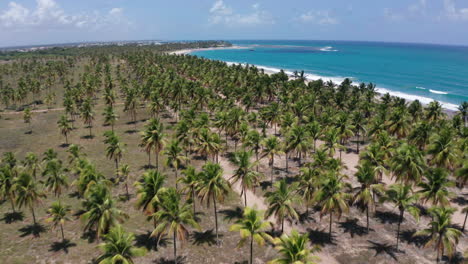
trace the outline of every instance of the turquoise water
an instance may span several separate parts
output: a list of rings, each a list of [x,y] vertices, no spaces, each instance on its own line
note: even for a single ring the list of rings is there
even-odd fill
[[[417,99],[426,104],[433,100],[438,100],[446,108],[455,110],[460,103],[468,100],[468,47],[418,44],[331,41],[259,41],[230,41],[235,45],[246,47],[246,49],[231,49],[196,51],[191,53],[194,55],[229,62],[254,64],[269,70],[278,71],[282,69],[288,72],[305,70],[309,79],[316,79],[320,78],[340,82],[346,77],[350,78],[355,82],[372,82],[376,84],[379,92],[384,93],[388,92],[392,95],[401,97],[411,100]]]

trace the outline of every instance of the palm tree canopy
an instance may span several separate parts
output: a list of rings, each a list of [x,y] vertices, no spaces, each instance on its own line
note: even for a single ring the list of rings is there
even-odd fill
[[[308,246],[309,240],[307,234],[299,234],[296,230],[292,230],[290,235],[284,234],[278,238],[274,239],[275,248],[281,256],[269,262],[269,264],[292,264],[290,263],[299,264],[315,264],[314,260],[318,259],[310,254],[318,248],[312,249]]]
[[[135,238],[134,234],[125,232],[121,225],[114,226],[116,227],[111,228],[108,234],[104,235],[104,243],[99,244],[99,248],[103,251],[103,254],[96,259],[99,264],[134,264],[133,258],[138,257],[144,256],[147,252],[145,248],[140,248],[133,246]]]
[[[252,236],[253,239],[258,245],[263,246],[265,243],[265,241],[273,241],[272,237],[265,232],[271,225],[269,221],[264,221],[264,217],[263,212],[259,211],[254,208],[248,207],[244,208],[243,217],[230,227],[229,231],[239,231],[240,233],[241,239],[238,244],[238,247],[242,247]]]

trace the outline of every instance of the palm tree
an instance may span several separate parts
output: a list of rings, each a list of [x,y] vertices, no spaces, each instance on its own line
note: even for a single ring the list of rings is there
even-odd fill
[[[119,171],[118,173],[121,178],[125,181],[125,186],[127,199],[131,198],[130,197],[128,187],[128,181],[130,173],[130,166],[126,164],[124,164],[120,166]]]
[[[159,171],[153,170],[147,170],[143,175],[141,179],[134,184],[136,188],[137,197],[137,201],[136,203],[137,207],[142,209],[147,214],[153,214],[156,210],[156,205],[159,201],[159,196],[164,187],[163,187],[166,179],[165,175],[161,174]]]
[[[185,162],[186,158],[183,154],[183,148],[179,146],[179,142],[176,138],[176,140],[171,141],[164,151],[164,153],[167,157],[166,164],[169,168],[170,167],[174,168],[175,172],[175,186],[177,190],[178,188],[177,184],[178,180],[178,171],[183,163]]]
[[[217,202],[223,202],[225,197],[228,193],[230,189],[229,183],[223,177],[223,171],[222,167],[218,164],[208,162],[202,167],[202,171],[200,179],[200,183],[198,189],[198,194],[202,202],[206,201],[208,207],[212,199],[214,207],[215,221],[216,240],[219,244],[218,228],[217,211]]]
[[[257,130],[252,130],[248,132],[246,139],[244,143],[244,147],[248,147],[249,148],[255,152],[257,165],[256,166],[256,171],[258,172],[259,151],[261,149],[262,145],[261,146],[262,140],[262,138],[260,134]]]
[[[276,249],[281,256],[269,262],[269,264],[288,264],[292,263],[297,264],[316,264],[313,260],[317,258],[310,254],[314,251],[308,247],[309,238],[307,234],[299,234],[296,230],[292,230],[290,235],[284,234],[277,238],[273,240]]]
[[[79,146],[81,145],[71,144],[67,150],[67,151],[69,154],[69,159],[68,157],[69,163],[70,164],[71,164],[83,157],[87,155],[84,153],[82,153],[83,147]]]
[[[313,141],[313,151],[316,152],[316,142],[322,135],[322,129],[320,125],[317,121],[313,121],[307,125],[307,129],[310,136]]]
[[[462,234],[460,230],[452,227],[451,221],[451,217],[455,210],[455,209],[447,207],[436,207],[431,210],[431,215],[433,216],[433,220],[429,223],[429,227],[423,230],[416,232],[413,236],[430,236],[430,240],[426,242],[425,247],[428,247],[434,244],[434,248],[437,252],[436,264],[440,259],[440,253],[443,257],[444,252],[446,251],[450,259],[456,251],[456,247]]]
[[[294,205],[300,201],[296,194],[297,187],[296,183],[289,186],[284,179],[274,184],[275,190],[265,193],[266,200],[268,203],[268,208],[266,211],[266,217],[271,217],[269,216],[274,215],[277,221],[277,223],[281,223],[281,232],[285,231],[284,230],[284,220],[288,218],[291,219],[298,219],[299,217],[295,208],[294,209]]]
[[[164,132],[164,127],[162,123],[157,119],[151,118],[145,126],[145,130],[141,132],[141,145],[148,154],[149,160],[149,164],[151,164],[150,156],[153,149],[156,156],[156,167],[157,169],[159,164],[158,162],[158,158],[160,151],[164,148],[166,134]]]
[[[104,235],[104,241],[106,242],[100,244],[99,247],[103,252],[103,254],[97,258],[97,263],[102,264],[115,264],[119,263],[132,264],[134,263],[133,258],[138,257],[144,256],[146,253],[146,249],[133,246],[135,239],[134,233],[126,233],[121,225],[117,225],[111,228],[108,234]]]
[[[45,222],[49,222],[53,223],[53,228],[57,228],[59,225],[61,231],[62,241],[65,241],[64,232],[64,231],[63,227],[66,222],[70,220],[68,216],[68,215],[71,211],[71,207],[68,205],[63,204],[59,201],[55,201],[57,202],[53,202],[49,209],[47,211],[49,215]]]
[[[100,182],[91,186],[86,195],[86,200],[83,202],[84,212],[80,217],[85,224],[85,232],[94,229],[97,233],[98,240],[103,234],[107,234],[111,228],[126,220],[129,216],[115,206],[115,201],[112,199],[111,194],[108,188],[104,183]]]
[[[463,222],[462,230],[460,231],[464,232],[468,216],[468,207],[464,207],[461,212],[464,213],[465,213],[464,224]]]
[[[33,176],[36,180],[36,176],[37,170],[41,169],[40,165],[39,160],[36,154],[31,152],[28,152],[25,157],[24,161],[22,163],[29,171]]]
[[[54,196],[60,198],[62,192],[62,188],[68,188],[68,181],[67,176],[65,173],[66,169],[63,166],[61,161],[57,159],[54,159],[47,162],[43,172],[41,176],[48,176],[44,184],[47,189],[54,192]]]
[[[427,171],[426,177],[426,181],[422,181],[418,184],[420,197],[424,202],[431,202],[432,205],[437,206],[450,206],[450,202],[449,198],[454,195],[449,190],[449,188],[454,186],[453,182],[449,181],[448,174],[446,170],[442,168],[432,168]]]
[[[305,203],[306,209],[306,214],[308,217],[309,213],[309,207],[312,206],[313,200],[313,196],[315,193],[317,188],[319,176],[320,175],[318,170],[314,168],[306,167],[300,169],[298,192]]]
[[[391,170],[396,177],[398,181],[406,183],[419,183],[422,176],[425,166],[425,161],[422,152],[420,151],[414,146],[404,143],[396,151],[395,156],[391,159],[390,164]]]
[[[301,166],[301,163],[302,155],[307,153],[310,148],[309,136],[305,126],[299,125],[293,125],[290,130],[286,137],[286,149],[290,150],[295,151],[299,159],[299,166]],[[288,159],[287,154],[286,156],[286,162]]]
[[[71,123],[68,119],[66,115],[62,115],[58,122],[57,123],[60,130],[61,134],[65,136],[66,142],[67,146],[68,144],[68,135],[72,130],[73,129]]]
[[[191,202],[193,206],[193,213],[195,216],[196,212],[195,197],[197,193],[197,187],[200,181],[200,173],[197,173],[194,167],[190,166],[183,170],[182,173],[185,177],[178,179],[180,180],[178,181],[185,185],[182,191],[188,197]]]
[[[122,143],[121,143],[119,138],[114,132],[110,131],[106,131],[104,134],[105,138],[104,143],[107,144],[106,151],[106,157],[110,159],[114,159],[116,170],[117,172],[119,168],[119,160],[122,158],[124,150]]]
[[[4,166],[0,166],[0,198],[3,200],[8,200],[10,201],[13,212],[15,212],[15,190],[14,186],[16,179],[16,172],[14,169],[7,165],[2,165]]]
[[[260,174],[253,169],[254,166],[256,166],[256,162],[252,162],[250,161],[253,154],[251,151],[237,151],[232,157],[230,161],[233,165],[237,167],[230,179],[232,184],[239,182],[242,189],[241,196],[244,195],[244,203],[247,207],[247,198],[246,194],[247,190],[254,190],[256,186],[258,186],[259,182]]]
[[[230,231],[239,231],[240,233],[241,239],[238,244],[238,247],[242,247],[248,239],[250,242],[250,264],[253,264],[253,242],[255,241],[259,246],[263,246],[265,244],[265,240],[272,241],[271,236],[264,231],[270,228],[270,222],[264,220],[263,212],[256,210],[255,208],[245,207],[242,218],[238,220],[235,224],[230,227]]]
[[[271,136],[267,138],[262,142],[263,147],[262,154],[263,152],[262,158],[264,157],[268,157],[271,170],[271,179],[270,184],[272,187],[273,183],[273,179],[274,161],[275,156],[278,156],[284,153],[281,149],[281,145],[279,139],[275,136]]]
[[[427,153],[431,156],[429,164],[438,166],[446,168],[450,170],[453,169],[458,159],[458,157],[453,138],[454,138],[454,134],[451,128],[443,128],[439,133],[435,134],[431,141],[433,142],[428,146]]]
[[[164,235],[166,233],[173,235],[174,255],[174,262],[177,263],[177,240],[184,241],[187,239],[189,234],[188,227],[200,228],[194,217],[190,204],[186,203],[181,203],[181,197],[177,190],[173,188],[169,188],[162,192],[159,205],[160,207],[158,211],[153,214],[153,216],[157,224],[151,235],[154,236]]]
[[[468,125],[466,125],[468,121],[467,122],[468,112],[468,101],[464,101],[458,108],[459,111],[464,123],[465,128]]]
[[[29,126],[29,132],[32,133],[32,129],[31,125],[32,115],[31,109],[28,107],[24,109],[23,114],[23,119],[25,124],[26,122]]]
[[[94,119],[93,105],[92,104],[91,98],[87,98],[83,103],[81,107],[81,116],[85,125],[87,125],[89,129],[89,136],[92,137],[92,123]]]
[[[349,212],[349,207],[347,202],[351,197],[350,193],[345,190],[345,188],[349,188],[349,185],[345,184],[338,176],[332,173],[332,174],[326,176],[326,177],[321,184],[315,195],[314,200],[321,207],[320,216],[321,217],[325,214],[330,214],[329,231],[329,239],[331,242],[332,236],[332,225],[333,213],[337,213],[339,219],[343,212]]]
[[[41,202],[41,198],[45,198],[47,196],[40,191],[33,177],[29,174],[25,172],[21,172],[15,180],[14,185],[14,190],[16,197],[16,204],[18,204],[18,207],[21,208],[25,206],[29,207],[32,213],[34,225],[38,224],[37,223],[34,209],[37,204]]]
[[[104,124],[107,125],[111,125],[111,128],[113,132],[114,130],[114,126],[116,122],[118,119],[118,115],[116,114],[114,109],[113,106],[110,105],[105,108],[103,113],[104,119]]]
[[[344,147],[340,142],[340,136],[339,131],[337,128],[333,127],[327,131],[324,135],[324,147],[328,152],[330,157],[333,157],[336,151],[336,149],[343,149]]]
[[[361,185],[357,190],[357,191],[353,198],[353,203],[357,204],[366,210],[367,232],[369,232],[369,208],[374,209],[375,207],[375,195],[383,193],[383,185],[379,184],[378,183],[375,170],[369,162],[365,162],[361,165],[356,166],[358,170],[356,173],[356,177],[358,181]]]
[[[386,193],[381,199],[382,202],[388,201],[394,204],[398,209],[400,213],[399,218],[397,232],[397,238],[396,249],[398,250],[400,231],[400,226],[403,220],[404,214],[405,211],[409,212],[415,219],[419,219],[419,209],[415,205],[419,198],[419,196],[413,193],[411,185],[393,184],[389,188]]]
[[[432,123],[437,121],[441,119],[444,115],[444,114],[442,110],[442,105],[437,101],[434,101],[430,102],[426,109],[426,116],[425,118],[427,121]]]

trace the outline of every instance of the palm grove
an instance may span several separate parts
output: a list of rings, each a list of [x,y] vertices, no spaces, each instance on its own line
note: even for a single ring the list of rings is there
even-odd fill
[[[128,263],[149,252],[135,245],[135,235],[122,226],[133,217],[121,209],[117,186],[125,186],[124,202],[133,204],[146,218],[156,245],[165,237],[172,238],[173,258],[176,263],[191,232],[201,229],[198,213],[212,209],[214,219],[215,247],[222,247],[218,211],[232,191],[236,191],[244,208],[242,213],[229,229],[240,234],[239,247],[248,246],[250,264],[256,248],[266,245],[275,246],[277,253],[270,263],[313,263],[315,247],[305,233],[305,227],[315,224],[299,220],[318,211],[317,221],[328,221],[327,240],[341,240],[333,237],[333,224],[356,207],[364,216],[366,234],[372,236],[371,218],[375,218],[376,207],[390,206],[398,212],[397,226],[394,231],[394,248],[398,253],[402,221],[426,219],[427,225],[413,234],[414,238],[425,237],[425,246],[433,248],[434,261],[455,255],[465,227],[452,225],[452,217],[457,208],[452,201],[465,187],[468,177],[467,102],[463,103],[456,114],[447,116],[437,101],[424,106],[418,101],[407,102],[403,99],[384,95],[378,98],[373,84],[353,84],[348,78],[340,84],[318,81],[306,82],[302,75],[288,76],[282,72],[269,75],[253,66],[232,65],[185,55],[169,55],[160,51],[181,48],[204,47],[220,43],[167,44],[156,48],[124,47],[77,49],[64,54],[51,54],[49,59],[28,58],[0,66],[0,95],[7,112],[19,105],[25,105],[23,118],[31,136],[41,131],[34,131],[35,113],[31,108],[39,107],[43,101],[48,108],[57,108],[62,114],[55,122],[67,152],[60,155],[55,147],[43,153],[34,153],[34,146],[24,158],[4,149],[0,170],[0,196],[14,213],[21,209],[30,211],[33,224],[37,225],[36,211],[47,205],[47,222],[54,229],[60,230],[62,241],[69,221],[79,217],[84,233],[91,233],[98,242],[103,254],[92,259],[100,263]],[[86,140],[104,142],[105,148],[102,153],[113,163],[114,173],[105,175],[97,164],[86,156],[87,150],[74,141],[73,134],[79,134]],[[142,171],[121,162],[132,148],[146,153],[148,159],[138,161],[146,168]],[[119,119],[127,120],[128,133],[138,140],[139,144],[128,145],[116,129]],[[354,173],[350,174],[343,157],[347,152],[360,156]],[[73,191],[81,206],[73,209],[62,200],[62,195]],[[83,55],[87,58],[82,74],[73,77],[74,66]],[[139,115],[149,116],[142,127],[137,127]],[[102,134],[95,134],[96,126],[105,126],[108,130]],[[60,92],[50,89],[54,83],[64,88]],[[119,116],[117,107],[122,107],[126,116]],[[104,123],[96,123],[98,115],[103,117]],[[136,173],[136,181],[130,181],[130,175]],[[97,112],[98,105],[103,105],[103,112]],[[61,98],[61,106],[56,105],[57,98]],[[42,203],[46,198],[51,204]]]

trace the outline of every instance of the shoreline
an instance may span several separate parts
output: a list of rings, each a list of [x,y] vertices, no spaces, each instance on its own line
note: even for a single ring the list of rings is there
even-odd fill
[[[451,103],[443,102],[427,97],[423,97],[402,92],[398,91],[393,91],[386,88],[380,87],[376,87],[376,91],[379,97],[383,96],[384,94],[388,93],[392,96],[402,98],[408,102],[412,102],[418,100],[425,108],[431,101],[438,101],[442,106],[444,112],[450,116],[455,115],[457,111],[458,105]],[[217,47],[207,48],[187,49],[170,52],[167,54],[182,55],[186,55],[198,51],[216,50],[229,49],[248,49],[249,47],[235,45],[230,47]],[[346,77],[332,77],[322,76],[306,73],[306,82],[315,81],[321,79],[324,81],[328,81],[330,80],[337,84],[341,83]],[[277,68],[253,64],[249,64],[263,70],[267,74],[271,75],[277,73],[281,71],[281,69]],[[236,62],[224,61],[228,66],[235,64],[247,65],[244,63]],[[282,69],[290,78],[294,74],[290,71]]]

